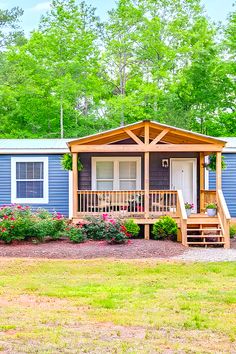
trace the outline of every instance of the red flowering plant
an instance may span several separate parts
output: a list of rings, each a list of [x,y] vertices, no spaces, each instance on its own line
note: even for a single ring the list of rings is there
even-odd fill
[[[30,225],[33,221],[29,217],[28,207],[27,209],[21,206],[11,205],[5,205],[0,208],[0,239],[6,243],[10,243],[14,240],[21,240],[25,239],[25,232],[26,234]]]
[[[85,224],[84,223],[83,228],[85,232],[88,239],[95,240],[105,240],[106,236],[106,227],[107,221],[109,217],[108,214],[103,214],[102,216],[98,216],[88,217]]]
[[[126,243],[131,236],[132,235],[128,233],[126,228],[123,223],[119,220],[117,220],[110,218],[112,219],[107,219],[106,224],[106,237],[105,235],[106,241],[110,244],[119,244]]]
[[[6,243],[10,243],[14,240],[26,240],[30,238],[34,238],[39,241],[43,241],[46,236],[56,239],[60,237],[62,232],[64,231],[67,224],[66,220],[61,215],[56,213],[52,214],[45,210],[41,209],[34,211],[30,207],[26,206],[16,205],[11,205],[7,206],[0,207],[0,239]]]
[[[132,236],[127,232],[126,228],[121,220],[112,218],[109,214],[104,213],[102,216],[91,217],[87,218],[87,222],[82,226],[85,232],[88,239],[97,240],[106,240],[110,244],[118,244],[127,242],[129,237]]]

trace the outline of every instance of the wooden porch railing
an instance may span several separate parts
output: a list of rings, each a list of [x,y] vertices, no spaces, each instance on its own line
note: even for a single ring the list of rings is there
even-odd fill
[[[177,211],[177,191],[171,190],[150,190],[149,193],[149,212],[151,215],[154,214],[164,215],[169,214],[176,215]]]
[[[223,236],[224,234],[224,239],[225,243],[224,247],[226,248],[230,248],[230,222],[231,218],[230,215],[222,190],[217,190],[217,207],[218,217],[221,225]]]
[[[83,215],[87,215],[92,214],[94,215],[104,213],[120,214],[120,216],[126,215],[134,213],[140,215],[144,214],[144,190],[138,190],[132,191],[128,190],[122,191],[105,191],[79,190],[78,193],[78,214]]]
[[[149,199],[148,210],[145,210],[145,190],[103,191],[79,190],[78,193],[78,216],[96,215],[103,213],[110,213],[122,217],[132,216],[137,217],[143,217],[147,216],[152,218],[158,215],[177,215],[177,191],[163,190],[149,190]]]

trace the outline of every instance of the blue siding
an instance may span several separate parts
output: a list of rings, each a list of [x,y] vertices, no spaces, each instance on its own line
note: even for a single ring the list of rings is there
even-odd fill
[[[222,188],[230,213],[232,217],[236,217],[236,154],[234,153],[230,153],[226,154],[222,154],[225,156],[225,161],[227,165],[227,168],[223,171],[222,172]],[[216,178],[215,177],[215,172],[210,171],[209,174],[209,189],[215,189]]]
[[[61,168],[60,161],[62,155],[0,155],[0,204],[11,204],[11,157],[30,156],[38,156],[48,157],[49,171],[49,204],[30,204],[34,208],[43,208],[49,210],[50,212],[55,211],[60,212],[67,217],[69,214],[69,173]]]

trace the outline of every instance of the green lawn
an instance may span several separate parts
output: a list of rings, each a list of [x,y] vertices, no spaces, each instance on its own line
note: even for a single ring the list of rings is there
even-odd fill
[[[130,261],[92,260],[84,261],[50,260],[44,261],[25,259],[17,260],[0,258],[0,350],[12,353],[159,353],[232,353],[236,351],[236,263],[200,264],[162,263],[151,261]]]

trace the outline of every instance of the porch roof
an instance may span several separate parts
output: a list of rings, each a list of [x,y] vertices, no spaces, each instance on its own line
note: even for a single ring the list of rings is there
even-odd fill
[[[98,145],[110,145],[108,150],[115,151],[115,146],[117,147],[117,152],[122,149],[116,145],[111,146],[111,145],[120,141],[125,141],[123,146],[127,146],[125,140],[128,139],[133,139],[133,144],[130,144],[128,150],[143,151],[147,151],[140,146],[143,145],[143,139],[146,138],[146,145],[148,139],[148,144],[153,145],[149,151],[157,151],[155,150],[163,151],[170,150],[174,151],[174,146],[184,145],[183,148],[187,145],[187,151],[205,151],[203,147],[207,144],[212,145],[207,147],[206,151],[217,151],[221,151],[224,146],[225,146],[226,142],[220,139],[213,137],[163,124],[153,121],[144,120],[135,123],[120,127],[77,139],[74,140],[67,143],[71,151],[76,151],[75,146],[78,146],[78,151],[86,151],[82,148],[82,144],[87,146],[92,145],[100,146]],[[196,150],[196,145],[205,145],[197,149]],[[163,144],[168,144],[168,148],[163,146]],[[144,134],[148,131],[148,136]],[[98,147],[98,151],[102,150],[102,149]],[[92,146],[87,150],[91,150]],[[133,147],[136,143],[136,148]]]

